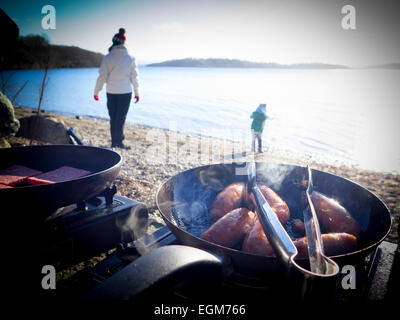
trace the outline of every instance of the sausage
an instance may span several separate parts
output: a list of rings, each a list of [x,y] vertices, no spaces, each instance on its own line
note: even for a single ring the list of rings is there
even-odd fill
[[[304,233],[305,231],[305,227],[304,222],[300,219],[293,219],[292,222],[293,227],[294,227],[297,231],[302,232]]]
[[[253,226],[255,221],[256,214],[246,208],[238,208],[231,211],[225,215],[217,221],[212,225],[202,234],[201,238],[212,243],[227,247],[233,247],[236,243],[240,242],[243,238],[250,230]]]
[[[283,224],[287,223],[290,217],[290,213],[289,209],[287,205],[272,189],[261,183],[257,183],[262,193],[270,206],[277,216],[280,222]],[[246,202],[248,208],[254,210],[256,206],[255,201],[253,194],[247,194],[246,192],[247,197]]]
[[[265,234],[261,224],[257,218],[254,226],[251,230],[246,236],[242,246],[242,250],[249,253],[262,255],[269,256],[274,256],[274,251],[268,240],[267,236]],[[262,193],[266,199],[271,208],[277,216],[282,225],[289,221],[290,216],[290,212],[288,207],[286,203],[270,188],[263,184],[257,183]],[[246,202],[248,207],[252,208],[256,206],[255,201],[253,194],[247,194],[247,198]]]
[[[333,256],[348,253],[354,251],[357,247],[357,239],[353,234],[343,233],[331,233],[321,234],[322,242],[323,242],[324,254],[328,256]],[[307,258],[308,254],[307,237],[304,237],[297,239],[293,242],[296,247],[298,251],[297,258]]]
[[[274,251],[269,242],[264,232],[261,224],[257,218],[254,224],[253,228],[248,233],[244,239],[242,247],[242,251],[249,253],[268,256],[274,256]]]
[[[232,210],[239,208],[242,204],[247,185],[245,182],[241,182],[231,184],[226,187],[218,194],[216,198],[213,202],[210,207],[209,213],[211,218],[216,221]]]
[[[358,238],[360,233],[360,227],[358,223],[351,215],[347,210],[336,201],[318,192],[312,191],[311,197],[319,222],[323,230],[327,232],[342,232],[346,233],[351,234]]]
[[[333,256],[348,253],[354,251],[357,247],[357,238],[353,235],[345,233],[328,233],[321,235],[324,249],[324,254],[328,256]],[[263,231],[262,227],[258,220],[257,220],[254,225],[253,229],[249,233],[245,239],[242,249],[245,252],[267,256],[275,256],[274,251]],[[298,251],[296,258],[304,259],[308,258],[308,254],[307,237],[303,237],[293,241]]]

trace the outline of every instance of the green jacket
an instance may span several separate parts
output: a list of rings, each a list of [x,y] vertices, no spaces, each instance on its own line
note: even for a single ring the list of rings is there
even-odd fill
[[[255,131],[255,132],[259,132],[262,133],[264,128],[265,122],[265,121],[268,117],[265,113],[255,112],[253,112],[251,116],[249,117],[253,119],[251,127],[251,129]]]

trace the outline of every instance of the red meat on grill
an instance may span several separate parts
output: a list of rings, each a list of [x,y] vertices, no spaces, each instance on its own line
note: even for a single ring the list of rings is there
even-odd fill
[[[6,169],[0,170],[0,184],[8,185],[9,186],[13,186],[24,183],[27,179],[29,177],[38,175],[42,173],[41,171],[36,170],[20,165],[14,165]]]
[[[91,174],[91,172],[86,170],[79,169],[67,166],[64,166],[59,168],[27,179],[28,183],[35,185],[47,184],[71,180],[85,176]]]
[[[4,184],[0,184],[0,189],[12,188],[13,187]]]

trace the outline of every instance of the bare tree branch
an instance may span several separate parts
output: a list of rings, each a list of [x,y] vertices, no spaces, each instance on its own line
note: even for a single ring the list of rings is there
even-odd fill
[[[36,118],[32,127],[31,133],[31,137],[30,144],[32,144],[35,131],[36,131],[37,125],[39,121],[41,108],[41,104],[43,99],[45,89],[47,85],[48,81],[47,82],[47,77],[49,65],[49,57],[47,60],[46,68],[45,66],[44,74],[41,87],[40,90],[39,101],[38,105]]]
[[[6,94],[6,90],[8,85],[8,83],[14,74],[14,72],[10,72],[10,73],[7,78],[6,80],[4,76],[4,72],[2,69],[1,74],[1,91],[5,94]]]
[[[14,104],[14,102],[17,97],[23,90],[28,83],[28,80],[25,81],[25,82],[16,93],[12,99],[12,104]]]

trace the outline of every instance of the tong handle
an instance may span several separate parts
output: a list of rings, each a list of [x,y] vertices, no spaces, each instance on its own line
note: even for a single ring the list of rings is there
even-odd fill
[[[311,271],[317,273],[322,274],[326,274],[326,265],[323,258],[323,245],[318,221],[316,218],[315,210],[312,204],[311,198],[308,192],[306,192],[306,195],[308,203],[308,207],[304,209],[303,213],[304,219],[304,223],[306,231],[307,241],[309,256]]]
[[[333,276],[337,274],[339,270],[337,264],[330,259],[322,255],[323,261],[326,265],[326,269],[329,272],[313,272],[306,269],[301,266],[295,261],[298,251],[287,232],[270,206],[261,191],[256,182],[256,166],[254,161],[249,163],[248,170],[248,192],[251,192],[254,196],[256,204],[256,212],[264,232],[270,243],[279,261],[284,264],[288,272],[293,268],[308,276],[317,277]]]
[[[257,184],[253,184],[252,190],[257,206],[257,210],[256,210],[259,220],[268,239],[270,243],[273,248],[275,253],[278,257],[283,262],[289,267],[291,263],[292,258],[298,253],[297,249],[290,238],[287,232],[284,228],[266,200]]]
[[[319,224],[316,212],[312,201],[311,196],[313,189],[313,184],[311,168],[307,164],[308,182],[308,186],[306,192],[306,196],[308,204],[306,208],[303,211],[303,215],[306,232],[309,257],[311,272],[322,275],[333,275],[337,274],[338,270],[338,266],[333,260],[329,258],[324,255],[323,246]]]

